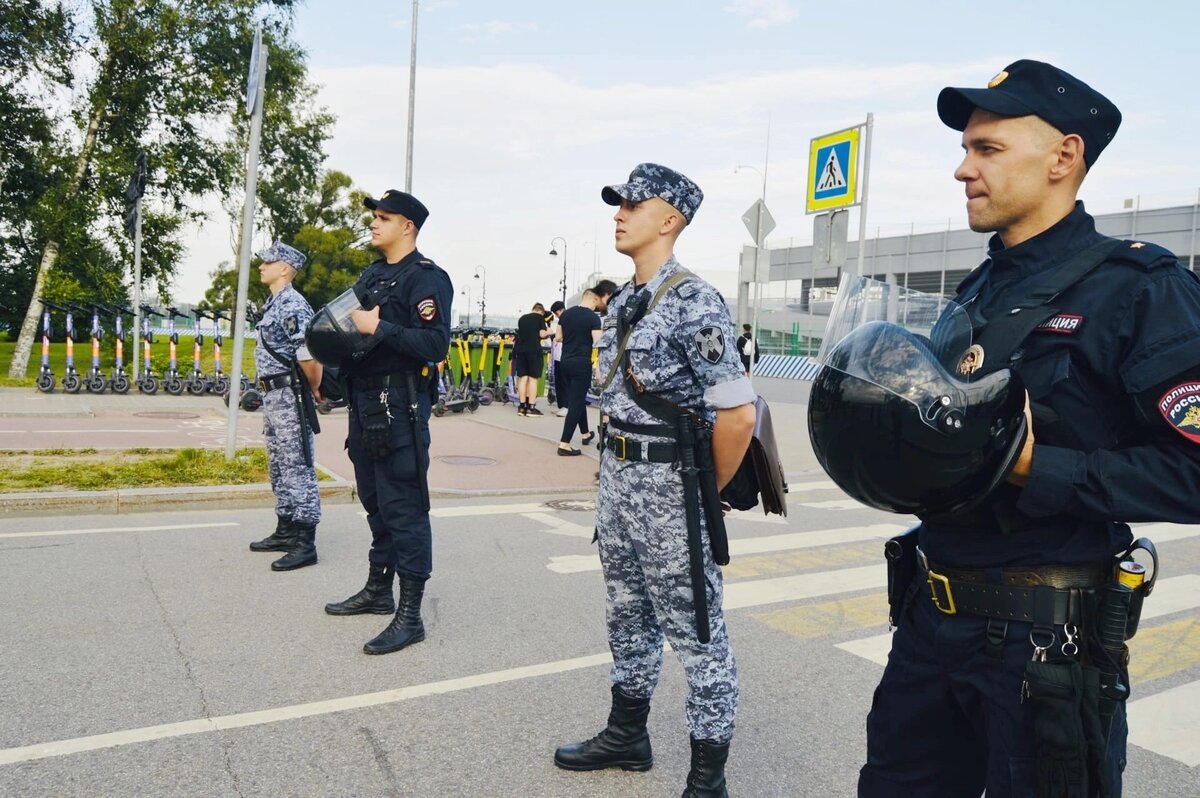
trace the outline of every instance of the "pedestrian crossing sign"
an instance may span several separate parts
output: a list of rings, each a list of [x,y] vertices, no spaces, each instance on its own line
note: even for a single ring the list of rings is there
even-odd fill
[[[858,205],[857,187],[858,159],[861,127],[855,127],[812,139],[810,145],[806,212],[810,214],[830,209]]]

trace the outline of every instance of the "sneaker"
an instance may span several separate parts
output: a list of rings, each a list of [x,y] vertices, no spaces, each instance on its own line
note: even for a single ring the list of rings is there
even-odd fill
[[[543,416],[544,414],[536,407],[532,406],[527,409],[526,414],[528,416]]]
[[[567,408],[561,408],[554,414],[558,417],[565,417],[568,413]]]
[[[519,416],[523,417],[527,416],[527,409],[523,406],[519,406],[517,411]]]

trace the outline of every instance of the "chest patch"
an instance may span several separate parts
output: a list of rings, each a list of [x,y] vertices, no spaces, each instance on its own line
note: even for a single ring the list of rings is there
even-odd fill
[[[715,326],[706,326],[697,332],[694,337],[697,350],[703,359],[712,364],[718,363],[723,356],[725,349],[725,341],[723,332]]]
[[[437,314],[437,310],[436,303],[433,297],[429,297],[418,302],[416,308],[418,316],[424,321],[428,322],[433,320]]]
[[[1041,323],[1035,328],[1037,332],[1071,335],[1079,331],[1084,321],[1084,316],[1076,314],[1058,314]]]
[[[1158,402],[1160,412],[1169,425],[1186,438],[1200,445],[1200,381],[1184,382],[1167,391]]]
[[[295,335],[299,328],[298,319],[294,316],[290,316],[283,319],[282,326],[289,335]]]

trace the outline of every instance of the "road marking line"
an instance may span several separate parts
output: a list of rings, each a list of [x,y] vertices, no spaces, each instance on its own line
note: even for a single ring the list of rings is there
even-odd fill
[[[1130,678],[1135,686],[1189,669],[1200,662],[1200,617],[1194,616],[1142,629],[1130,643],[1131,655],[1129,666]]]
[[[810,482],[796,483],[788,483],[788,489],[789,493],[793,492],[823,490],[828,489],[841,489],[831,480],[819,480]]]
[[[1194,732],[1200,724],[1200,681],[1194,681],[1148,697],[1129,702],[1127,709],[1130,742],[1142,748],[1176,760],[1189,767],[1200,765],[1200,736]]]
[[[886,586],[886,568],[883,562],[875,565],[777,578],[725,584],[724,609],[735,609],[810,598],[882,587]]]
[[[1194,537],[1200,535],[1200,526],[1192,526],[1164,523],[1155,523],[1143,525],[1135,525],[1131,527],[1135,539],[1141,537],[1150,537],[1155,544]]]
[[[537,512],[546,512],[548,508],[542,503],[528,503],[524,504],[469,505],[431,509],[430,516],[440,518],[465,517],[510,514],[521,514]]]
[[[546,513],[530,513],[522,513],[523,518],[543,524],[549,528],[542,531],[568,536],[591,540],[595,530],[567,521]]]
[[[731,556],[744,556],[796,549],[801,549],[876,539],[887,539],[904,531],[908,527],[898,524],[878,524],[874,525],[831,529],[748,538],[735,538],[730,540]],[[548,559],[547,568],[557,573],[575,573],[601,569],[600,562],[596,554],[555,556]]]
[[[812,639],[826,636],[835,632],[878,627],[887,617],[887,599],[884,593],[873,592],[868,594],[815,604],[806,604],[768,612],[753,614],[756,619],[797,639]]]
[[[839,643],[836,647],[882,666],[886,665],[891,648],[892,638],[892,632]]]
[[[216,523],[169,525],[139,527],[116,527],[64,530],[57,530],[13,533],[0,533],[0,539],[91,534],[122,532],[144,532],[233,527],[240,526],[240,522],[222,522]]]
[[[844,499],[819,502],[800,502],[801,506],[816,509],[843,510],[856,509],[873,509],[858,501],[851,499]]]
[[[611,654],[605,653],[514,668],[390,690],[277,708],[159,725],[0,750],[0,765],[17,763],[200,733],[234,729],[382,705],[587,668],[611,663]]]

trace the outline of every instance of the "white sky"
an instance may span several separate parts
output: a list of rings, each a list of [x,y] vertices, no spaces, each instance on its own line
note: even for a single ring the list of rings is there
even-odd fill
[[[513,315],[557,298],[563,258],[548,256],[552,237],[566,238],[571,289],[598,267],[607,274],[629,274],[632,268],[612,249],[612,211],[598,197],[603,184],[623,182],[636,163],[656,160],[697,180],[707,196],[693,224],[680,240],[679,259],[733,296],[740,247],[751,242],[739,218],[762,191],[760,175],[738,164],[762,170],[770,124],[767,204],[779,224],[768,245],[811,242],[812,220],[804,211],[809,139],[875,117],[867,236],[965,226],[964,195],[951,175],[961,156],[959,134],[941,125],[934,106],[942,86],[981,86],[1019,57],[1049,61],[1073,73],[1111,98],[1125,115],[1121,130],[1097,163],[1081,194],[1093,213],[1117,211],[1127,197],[1141,196],[1142,207],[1192,203],[1200,186],[1200,56],[1193,40],[1200,24],[1200,2],[954,2],[743,0],[564,2],[560,0],[425,0],[420,5],[413,192],[432,210],[418,245],[479,302],[480,281],[471,279],[476,265],[486,266],[489,314]],[[338,116],[326,167],[339,169],[372,194],[403,187],[411,3],[398,0],[310,0],[296,11],[296,37],[309,53],[312,78],[321,85],[320,102]],[[176,301],[200,299],[217,262],[232,260],[229,220],[220,215],[196,232],[176,286]],[[849,219],[852,238],[859,228],[855,211]]]

